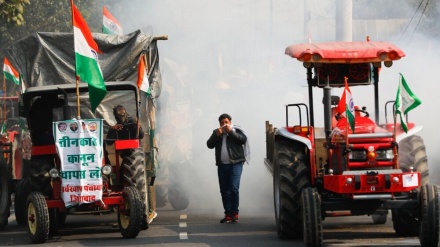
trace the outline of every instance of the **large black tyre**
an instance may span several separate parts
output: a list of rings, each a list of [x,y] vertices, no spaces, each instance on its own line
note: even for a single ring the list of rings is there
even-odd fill
[[[419,239],[421,246],[428,247],[437,247],[439,242],[439,230],[440,228],[439,223],[440,217],[439,194],[439,187],[435,185],[427,184],[421,187],[420,199],[421,221],[420,228]]]
[[[2,230],[6,227],[8,223],[8,219],[10,215],[10,207],[11,199],[10,201],[11,189],[11,184],[12,180],[11,178],[11,174],[7,166],[4,162],[0,162],[0,230]]]
[[[407,137],[399,142],[399,155],[400,167],[402,171],[406,172],[410,171],[410,167],[413,167],[414,171],[421,172],[421,185],[425,185],[429,183],[429,173],[427,157],[426,150],[422,137],[415,135]]]
[[[135,149],[128,150],[121,153],[122,161],[121,165],[122,169],[122,176],[124,187],[132,186],[137,189],[141,198],[144,213],[143,217],[144,221],[142,228],[144,230],[148,228],[148,206],[147,202],[148,198],[147,184],[147,180],[145,168],[145,154],[142,148],[137,148]]]
[[[185,188],[176,184],[175,184],[168,188],[168,199],[170,203],[174,210],[184,210],[188,208],[189,202],[189,194]]]
[[[154,185],[155,192],[156,206],[158,208],[166,206],[166,205],[168,201],[168,193],[169,173],[168,164],[164,163],[161,163],[159,167],[157,168],[156,173],[156,177]]]
[[[167,186],[159,184],[158,184],[154,186],[156,198],[156,207],[158,208],[166,206],[166,204],[168,200],[168,190]]]
[[[135,238],[139,233],[142,227],[143,221],[143,213],[144,215],[143,207],[143,203],[138,191],[135,187],[131,186],[130,187],[126,187],[123,191],[124,205],[124,209],[119,209],[118,214],[118,220],[119,228],[121,233],[124,238]]]
[[[302,238],[302,216],[301,195],[303,188],[310,187],[310,176],[305,146],[301,144],[296,144],[290,140],[281,140],[275,144],[274,171],[273,177],[274,199],[275,217],[278,236],[283,239],[292,237],[295,238]]]
[[[31,186],[28,178],[24,178],[17,183],[15,187],[15,198],[14,207],[17,224],[20,226],[25,226],[27,223],[27,209],[26,204],[28,195],[31,193]]]
[[[31,161],[30,170],[30,178],[29,176],[32,191],[37,191],[50,198],[52,197],[51,176],[50,178],[49,172],[54,166],[54,157],[50,155],[46,155],[42,156],[33,156]]]
[[[420,136],[414,135],[404,139],[399,142],[399,154],[400,168],[405,172],[410,171],[410,167],[413,167],[413,170],[421,173],[421,179],[420,184],[423,186],[429,183],[429,173],[427,160],[426,149],[423,140]],[[393,226],[398,236],[407,237],[417,236],[419,232],[420,221],[418,217],[418,212],[411,209],[401,209],[399,210],[393,209],[392,214]]]
[[[398,210],[392,210],[392,215],[393,227],[397,235],[401,237],[413,237],[418,235],[419,233],[420,221],[418,217],[418,213],[416,210],[412,209],[402,209]]]
[[[190,196],[188,188],[188,174],[189,166],[188,162],[184,161],[169,166],[169,176],[168,181],[169,179],[168,192],[168,200],[170,203],[174,210],[184,210],[188,207],[190,200]]]
[[[371,217],[373,221],[374,224],[385,224],[387,220],[387,214],[372,214]]]
[[[39,192],[32,192],[29,196],[27,200],[27,212],[28,218],[27,222],[28,230],[28,234],[30,238],[32,243],[44,243],[48,239],[49,233],[49,225],[50,227],[49,218],[49,213],[45,198],[43,194]]]
[[[303,239],[305,247],[317,247],[322,246],[323,240],[322,214],[321,210],[320,198],[316,188],[308,188],[303,189],[301,198],[302,204],[303,226]]]

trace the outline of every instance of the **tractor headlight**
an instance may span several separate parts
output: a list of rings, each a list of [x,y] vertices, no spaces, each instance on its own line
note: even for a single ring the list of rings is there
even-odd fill
[[[366,151],[364,150],[351,150],[351,152],[349,154],[349,159],[352,160],[357,160],[362,161],[366,160],[367,156],[366,158]]]
[[[392,149],[383,149],[381,150],[376,150],[377,157],[375,158],[378,160],[392,160],[394,158],[394,154]]]
[[[108,175],[111,174],[112,170],[112,169],[111,165],[106,165],[102,167],[102,172],[104,175]]]
[[[51,178],[55,178],[59,177],[59,171],[55,168],[53,168],[49,170],[49,174]]]

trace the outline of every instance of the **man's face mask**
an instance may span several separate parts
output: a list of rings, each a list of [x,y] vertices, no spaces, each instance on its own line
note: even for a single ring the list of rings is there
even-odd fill
[[[115,117],[117,122],[120,123],[124,123],[126,120],[127,115],[125,111],[126,110],[119,110],[116,115]]]

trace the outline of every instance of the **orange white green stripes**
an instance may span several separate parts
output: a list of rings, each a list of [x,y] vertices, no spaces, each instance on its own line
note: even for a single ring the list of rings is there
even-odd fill
[[[121,25],[115,17],[109,12],[105,6],[103,8],[103,21],[102,32],[106,34],[110,34],[123,35],[123,30]]]
[[[139,65],[138,66],[138,78],[137,82],[138,88],[148,94],[150,94],[150,89],[149,85],[148,76],[145,63],[145,54],[142,54],[140,57]]]
[[[355,112],[353,99],[350,88],[348,86],[348,79],[349,78],[345,77],[345,87],[340,101],[337,107],[338,113],[342,114],[345,113],[345,115],[349,123],[353,133],[355,132]]]
[[[87,24],[76,7],[71,0],[72,16],[74,36],[75,59],[76,63],[76,75],[83,81],[89,84],[89,96],[92,112],[94,112],[102,100],[105,96],[107,92],[104,82],[103,76],[98,61],[98,52],[100,52],[97,44],[94,40]]]
[[[9,60],[5,57],[4,60],[3,70],[5,79],[11,81],[12,81],[17,85],[21,84],[20,83],[20,76],[16,69],[10,64]]]

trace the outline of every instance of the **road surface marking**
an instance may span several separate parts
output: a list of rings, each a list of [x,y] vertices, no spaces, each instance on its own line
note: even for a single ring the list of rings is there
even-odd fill
[[[187,232],[181,232],[179,233],[179,237],[182,241],[184,239],[188,239],[188,237]]]
[[[187,223],[185,222],[180,222],[179,224],[179,228],[180,227],[182,228],[187,227]]]
[[[187,215],[185,214],[181,214],[180,217],[180,219],[187,219]]]

